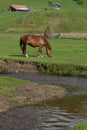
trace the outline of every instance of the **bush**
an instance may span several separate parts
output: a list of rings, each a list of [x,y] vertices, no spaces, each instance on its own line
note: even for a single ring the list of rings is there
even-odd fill
[[[84,4],[84,0],[73,0],[77,2],[77,4],[81,5]]]

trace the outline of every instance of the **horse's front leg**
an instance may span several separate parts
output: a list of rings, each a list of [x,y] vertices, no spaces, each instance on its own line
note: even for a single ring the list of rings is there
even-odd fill
[[[42,46],[39,46],[38,49],[38,57],[43,57],[42,52]]]
[[[28,55],[26,53],[26,45],[24,45],[23,48],[23,56],[28,57]]]

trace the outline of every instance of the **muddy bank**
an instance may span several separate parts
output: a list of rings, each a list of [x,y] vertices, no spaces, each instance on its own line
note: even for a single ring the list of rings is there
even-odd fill
[[[14,73],[23,72],[27,73],[32,72],[38,72],[37,65],[35,63],[27,62],[20,61],[6,60],[0,60],[0,73],[11,73],[16,72]]]
[[[87,66],[74,65],[68,64],[50,64],[35,62],[29,62],[19,61],[13,60],[15,61],[11,60],[0,60],[0,73],[15,73],[13,72],[18,73],[22,72],[24,73],[28,73],[32,72],[36,73],[40,72],[50,74],[61,76],[76,76],[87,77]]]
[[[18,86],[16,90],[12,92],[7,96],[0,96],[0,112],[6,111],[14,107],[22,106],[27,105],[34,105],[39,103],[48,101],[49,100],[54,100],[58,98],[59,98],[64,95],[64,91],[65,91],[62,87],[53,85],[42,84],[34,83],[29,83],[28,85]]]

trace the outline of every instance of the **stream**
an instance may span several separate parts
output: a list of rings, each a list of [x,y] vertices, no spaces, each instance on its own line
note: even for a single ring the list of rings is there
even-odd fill
[[[61,98],[54,101],[50,101],[46,103],[36,105],[32,106],[27,106],[15,108],[10,111],[3,113],[0,114],[0,130],[68,130],[74,125],[79,122],[87,120],[87,78],[75,77],[60,77],[56,76],[39,74],[35,73],[26,74],[20,73],[15,74],[17,73],[12,74],[8,73],[10,74],[0,74],[1,75],[15,77],[21,79],[23,79],[28,80],[32,82],[36,82],[44,84],[61,85],[66,89],[67,93],[64,97]]]

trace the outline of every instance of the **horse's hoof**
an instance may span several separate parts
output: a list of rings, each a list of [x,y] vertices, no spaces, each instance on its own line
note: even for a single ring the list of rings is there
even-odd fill
[[[41,55],[37,57],[41,57],[42,59],[43,55]]]
[[[27,53],[26,55],[22,55],[25,57],[28,57]]]
[[[25,57],[28,57],[27,53]]]
[[[39,56],[42,58],[43,56],[44,55]]]

